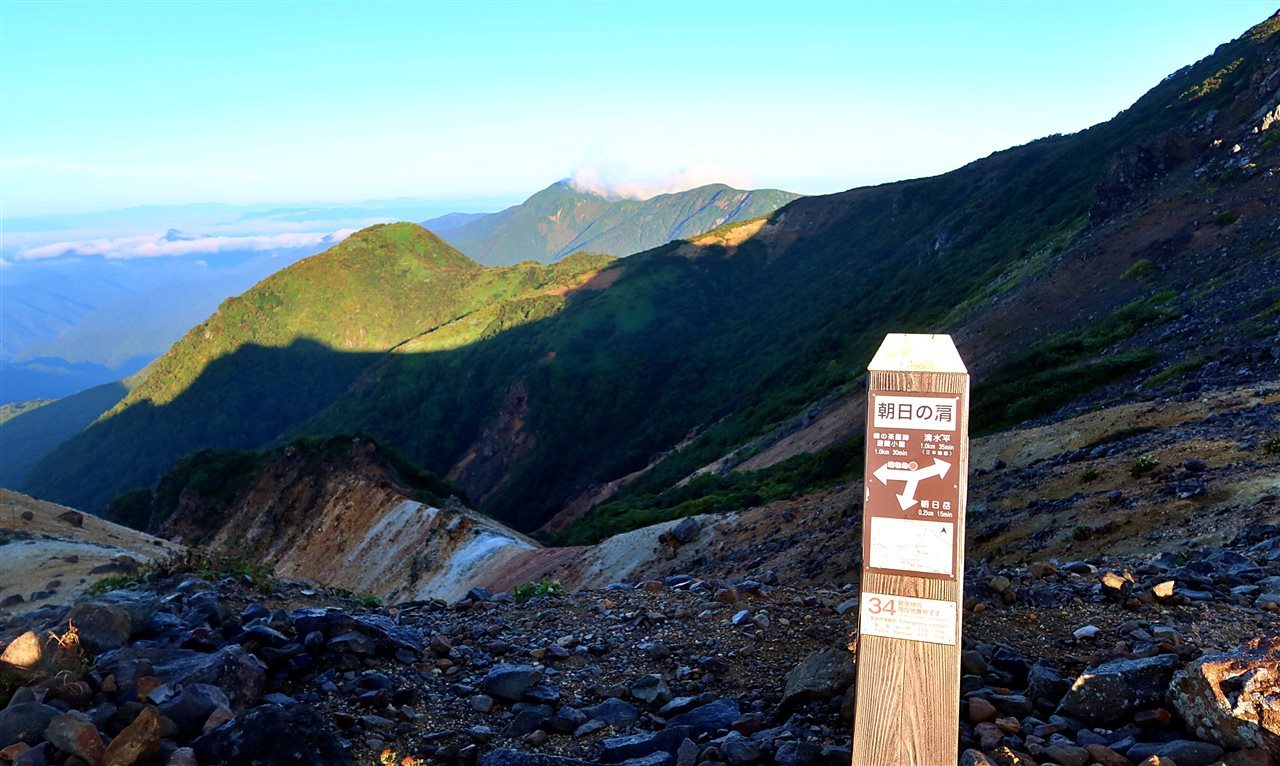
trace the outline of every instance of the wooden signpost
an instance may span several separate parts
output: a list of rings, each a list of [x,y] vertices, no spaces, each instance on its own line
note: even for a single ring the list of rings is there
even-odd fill
[[[863,519],[863,550],[852,766],[953,766],[957,761],[961,618],[968,455],[968,415],[969,375],[949,335],[888,334],[869,366],[866,468]]]

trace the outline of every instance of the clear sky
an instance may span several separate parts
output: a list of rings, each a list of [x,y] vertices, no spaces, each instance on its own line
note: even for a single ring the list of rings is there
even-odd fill
[[[575,175],[598,181],[725,181],[816,193],[944,171],[999,149],[1054,132],[1071,132],[1111,117],[1170,72],[1203,56],[1275,11],[1275,1],[1217,0],[1210,2],[658,2],[612,3],[74,2],[0,0],[0,213],[9,216],[102,209],[152,203],[491,197],[519,199],[559,178]]]

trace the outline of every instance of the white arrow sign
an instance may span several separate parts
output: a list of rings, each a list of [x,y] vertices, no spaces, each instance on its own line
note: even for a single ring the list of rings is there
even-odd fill
[[[919,482],[927,478],[935,476],[939,478],[945,477],[952,464],[947,462],[934,457],[934,464],[928,467],[911,470],[889,468],[886,464],[877,469],[873,474],[881,483],[887,486],[890,481],[904,481],[905,485],[902,493],[896,496],[902,510],[906,510],[917,503],[915,495]]]

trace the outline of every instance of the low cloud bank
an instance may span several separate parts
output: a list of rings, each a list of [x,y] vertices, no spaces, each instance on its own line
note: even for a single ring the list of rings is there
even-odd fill
[[[357,229],[345,228],[327,232],[291,232],[268,235],[228,236],[212,236],[190,235],[174,230],[144,235],[100,238],[57,242],[21,250],[15,255],[15,260],[31,261],[74,256],[97,256],[110,260],[128,260],[141,258],[176,257],[234,251],[268,251],[332,245],[352,234]]]

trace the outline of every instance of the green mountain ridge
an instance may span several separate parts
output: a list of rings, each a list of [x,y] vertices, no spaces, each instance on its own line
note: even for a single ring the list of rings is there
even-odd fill
[[[757,441],[824,402],[859,392],[862,370],[885,332],[953,332],[975,377],[975,426],[986,429],[1093,402],[1129,398],[1140,386],[1181,385],[1175,371],[1203,356],[1212,370],[1261,369],[1280,305],[1279,132],[1255,130],[1274,101],[1267,79],[1280,68],[1278,16],[1168,78],[1113,120],[1070,136],[1054,136],[1000,152],[944,175],[795,200],[764,220],[742,223],[615,261],[599,256],[572,256],[554,265],[483,269],[411,223],[375,227],[264,282],[189,334],[119,407],[41,461],[25,486],[34,494],[99,511],[120,491],[144,486],[185,453],[205,447],[257,449],[298,437],[364,432],[459,485],[482,510],[522,530],[534,530],[582,494],[639,471],[630,485],[584,522],[592,535],[679,513],[727,492],[744,504],[855,475],[860,454],[854,437],[747,478],[713,474],[686,483],[693,473]],[[357,285],[355,297],[332,286]]]
[[[456,216],[446,216],[422,224],[431,230],[435,221],[449,225],[439,231],[443,238],[481,263],[494,265],[509,264],[525,260],[556,261],[575,252],[586,251],[621,256],[641,252],[675,240],[696,236],[723,225],[768,215],[800,195],[774,189],[740,190],[718,183],[681,192],[658,195],[644,200],[616,199],[577,189],[570,181],[560,181],[535,194],[520,205],[456,225]]]

